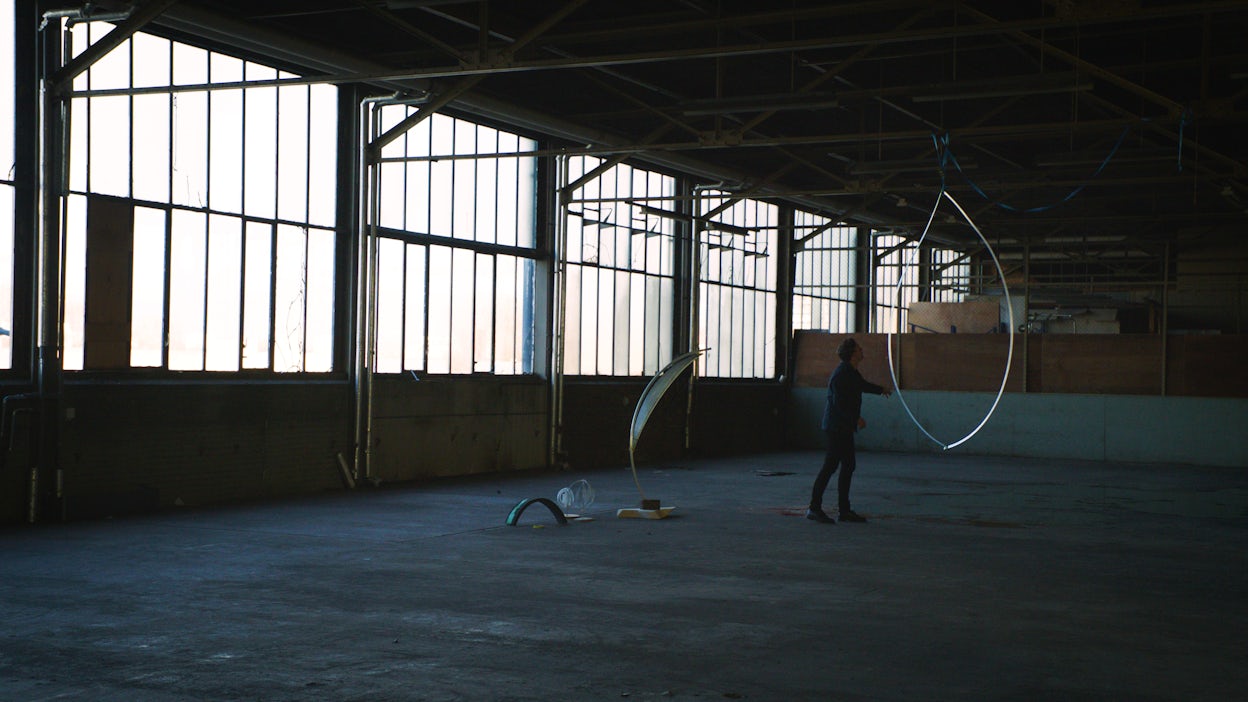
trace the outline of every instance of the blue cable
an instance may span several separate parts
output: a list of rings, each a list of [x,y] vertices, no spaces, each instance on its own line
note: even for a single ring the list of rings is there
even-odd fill
[[[933,133],[933,139],[939,155],[939,165],[941,172],[943,186],[945,175],[946,162],[952,162],[962,177],[972,189],[991,204],[1011,212],[1027,214],[1045,211],[1053,208],[1071,199],[1077,195],[1087,186],[1086,182],[1077,186],[1063,198],[1051,204],[1024,209],[1020,209],[1007,204],[995,201],[965,173],[949,147],[949,134],[939,138]],[[1097,177],[1116,154],[1130,130],[1130,124],[1124,130],[1109,153],[1089,178],[1089,181]],[[1182,125],[1180,131],[1180,156],[1181,158]]]
[[[1179,132],[1178,149],[1177,166],[1178,172],[1182,173],[1182,158],[1184,131],[1186,125],[1190,123],[1193,113],[1190,107],[1184,110],[1180,119]]]

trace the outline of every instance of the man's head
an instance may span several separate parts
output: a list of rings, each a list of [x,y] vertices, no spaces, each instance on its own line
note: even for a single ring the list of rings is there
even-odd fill
[[[852,360],[856,352],[860,352],[861,348],[854,339],[851,337],[843,340],[839,345],[837,349],[837,355],[842,361],[849,362]]]

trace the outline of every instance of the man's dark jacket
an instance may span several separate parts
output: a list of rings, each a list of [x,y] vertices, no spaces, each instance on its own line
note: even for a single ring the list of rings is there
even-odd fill
[[[825,432],[855,432],[861,411],[862,393],[883,394],[884,387],[868,382],[848,361],[839,364],[830,377],[822,427]]]

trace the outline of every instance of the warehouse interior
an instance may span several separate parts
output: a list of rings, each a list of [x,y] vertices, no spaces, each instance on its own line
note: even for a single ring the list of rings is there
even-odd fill
[[[0,255],[0,524],[11,637],[0,651],[0,690],[20,699],[606,699],[625,697],[792,699],[1238,699],[1245,685],[1217,664],[1243,643],[1244,518],[1248,516],[1248,203],[1248,2],[1153,0],[878,0],[871,2],[364,0],[153,0],[72,2],[3,0],[0,12]],[[800,518],[825,442],[819,421],[838,342],[851,335],[864,347],[863,375],[897,392],[864,403],[870,426],[857,436],[868,525],[813,525]],[[584,479],[598,488],[591,522],[561,526],[538,506],[507,526],[508,509]],[[385,665],[352,623],[386,620],[418,639],[446,637],[449,653],[420,647]],[[640,524],[615,518],[649,487],[677,503],[675,518]],[[200,618],[143,628],[207,582],[229,584],[193,601]],[[83,680],[54,671],[60,663],[117,658],[121,673],[93,663]],[[334,654],[315,633],[309,612],[333,612]],[[569,620],[545,633],[497,628],[530,626],[567,604]],[[693,362],[656,396],[651,380],[684,358]],[[1018,616],[1036,570],[1054,580]],[[247,649],[267,604],[274,637]],[[295,672],[274,677],[259,661],[284,658]],[[1116,626],[1123,640],[1082,636],[1083,629]],[[894,651],[894,674],[862,653]],[[1174,636],[1194,624],[1209,632],[1198,644]],[[1186,645],[1182,663],[1163,675],[1161,660]],[[670,651],[703,648],[683,670]],[[333,562],[332,589],[309,571]],[[997,649],[1026,634],[1014,660]],[[1052,630],[1036,637],[1042,611],[1053,612]],[[148,661],[143,649],[184,651]]]

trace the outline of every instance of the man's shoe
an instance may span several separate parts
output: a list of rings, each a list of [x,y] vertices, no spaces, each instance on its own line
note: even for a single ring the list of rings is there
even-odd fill
[[[813,509],[808,509],[805,516],[809,520],[816,521],[822,523],[835,524],[835,520],[830,516],[820,509]]]
[[[865,523],[869,520],[851,510],[841,510],[839,514],[840,521],[845,522],[850,522]]]

